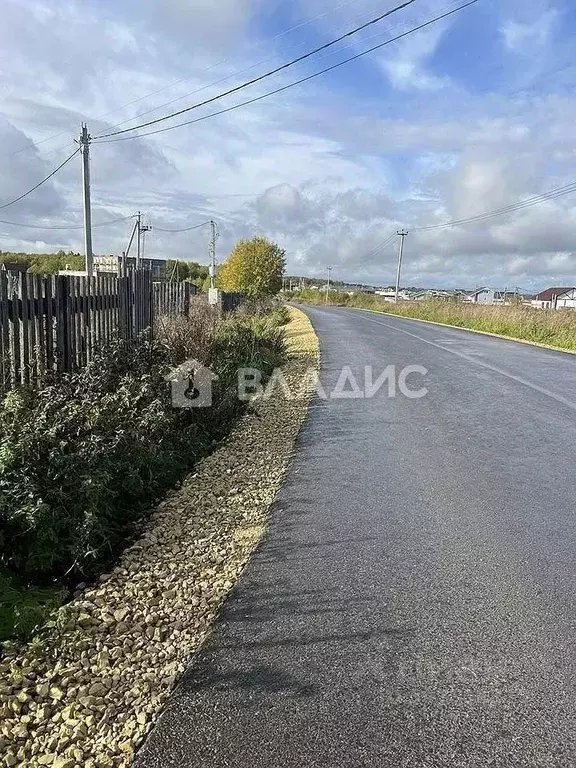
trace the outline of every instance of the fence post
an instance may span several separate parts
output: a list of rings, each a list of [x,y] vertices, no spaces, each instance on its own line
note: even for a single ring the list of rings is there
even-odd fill
[[[8,290],[7,286],[8,280],[6,270],[0,269],[0,317],[1,333],[2,355],[2,383],[3,389],[7,388],[10,384],[11,378],[11,374],[9,328],[8,295]]]
[[[46,318],[45,322],[46,334],[46,367],[47,371],[54,372],[54,319],[55,315],[54,310],[54,280],[53,276],[47,276],[43,278],[45,294],[45,310]]]
[[[191,291],[191,284],[187,282],[183,283],[184,287],[184,315],[188,317],[190,313]]]
[[[150,337],[152,337],[153,331],[153,283],[151,270],[146,273],[145,309],[145,320],[146,326],[149,330]]]
[[[56,279],[56,347],[57,367],[59,371],[70,371],[69,319],[69,278],[64,275],[59,275]]]

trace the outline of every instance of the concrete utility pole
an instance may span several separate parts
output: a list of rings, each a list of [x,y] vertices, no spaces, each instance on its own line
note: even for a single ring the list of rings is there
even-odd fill
[[[216,249],[217,231],[215,222],[212,220],[210,221],[211,231],[211,237],[209,245],[210,269],[210,288],[215,289],[216,256]]]
[[[140,240],[139,231],[139,220],[138,217],[133,227],[130,239],[126,250],[123,255],[127,258],[131,249],[135,236],[138,235],[138,241]]]
[[[84,230],[85,246],[85,267],[87,276],[92,277],[94,273],[92,242],[91,208],[89,147],[91,139],[87,129],[87,125],[83,123],[79,143],[82,157],[83,181]]]
[[[144,257],[145,238],[145,234],[153,228],[149,225],[142,225],[141,212],[138,212],[136,220],[137,236],[137,245],[136,268],[141,268]]]
[[[398,259],[397,277],[396,281],[395,294],[395,303],[398,304],[399,295],[401,274],[403,257],[404,249],[404,239],[409,233],[403,230],[396,232],[400,238],[399,254]]]
[[[142,212],[138,211],[136,217],[137,241],[136,268],[140,268],[141,262],[141,213]]]
[[[330,290],[331,276],[332,266],[327,266],[328,276],[327,286],[326,291],[325,303],[328,303],[329,294]]]

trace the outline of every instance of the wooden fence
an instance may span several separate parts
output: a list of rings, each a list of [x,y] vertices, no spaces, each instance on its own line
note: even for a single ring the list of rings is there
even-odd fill
[[[121,276],[101,272],[92,278],[70,275],[48,276],[0,270],[0,384],[3,391],[22,385],[37,385],[43,381],[47,372],[78,370],[87,364],[97,348],[119,335],[127,340],[133,340],[145,329],[152,327],[155,315],[173,313],[188,314],[191,286],[182,283],[154,284],[148,270],[131,270]]]
[[[187,314],[190,302],[190,298],[196,291],[196,287],[190,283],[163,283],[153,283],[153,304],[155,313],[159,315],[182,314]]]

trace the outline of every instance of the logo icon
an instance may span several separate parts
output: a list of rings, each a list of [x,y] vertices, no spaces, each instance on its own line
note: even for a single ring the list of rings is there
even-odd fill
[[[174,408],[197,408],[210,407],[212,403],[212,388],[214,380],[218,380],[218,376],[196,359],[186,361],[169,373],[165,378],[171,385],[172,404]]]

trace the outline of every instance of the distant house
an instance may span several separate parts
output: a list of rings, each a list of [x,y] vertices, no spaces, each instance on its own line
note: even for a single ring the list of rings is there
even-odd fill
[[[388,303],[394,303],[396,298],[395,288],[381,288],[375,290],[375,294],[381,298]],[[403,289],[399,291],[398,296],[399,300],[403,301],[411,299],[411,294]]]
[[[432,299],[446,301],[456,301],[460,300],[460,295],[459,291],[435,289],[425,289],[427,290],[418,291],[411,294],[410,299],[417,301],[422,301]]]
[[[576,287],[551,287],[539,293],[531,302],[532,306],[542,309],[553,309],[576,308]]]
[[[94,256],[94,267],[97,272],[105,272],[117,274],[122,260],[121,256],[109,255],[111,256]],[[151,271],[153,280],[164,280],[166,277],[166,262],[164,259],[144,258],[140,260],[142,268],[146,269]],[[129,256],[126,261],[128,267],[135,267],[137,258]]]
[[[468,294],[463,300],[469,303],[488,305],[495,304],[496,294],[497,293],[494,289],[484,286]]]

